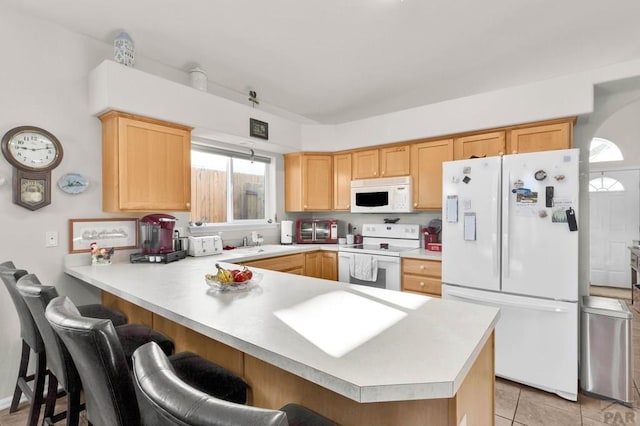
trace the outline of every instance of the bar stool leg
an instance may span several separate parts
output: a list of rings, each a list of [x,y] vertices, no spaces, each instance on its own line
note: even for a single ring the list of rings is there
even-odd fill
[[[55,410],[55,405],[57,397],[57,389],[58,383],[57,378],[53,374],[49,374],[49,377],[47,395],[45,403],[44,420],[44,424],[53,424],[53,418]]]
[[[80,391],[72,392],[67,395],[67,419],[66,426],[77,426],[79,423],[79,417],[81,405],[80,404]]]
[[[26,376],[29,360],[31,350],[28,344],[22,339],[22,348],[21,359],[13,398],[11,404],[9,412],[12,413],[16,411],[18,407],[22,393],[22,390],[20,384],[21,380],[26,382]]]
[[[47,374],[46,371],[46,355],[44,350],[37,355],[37,363],[34,381],[33,396],[28,422],[28,426],[37,426],[39,416],[43,402],[44,381]]]

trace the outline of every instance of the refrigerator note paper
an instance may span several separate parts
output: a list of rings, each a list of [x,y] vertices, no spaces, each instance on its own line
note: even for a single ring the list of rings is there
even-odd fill
[[[464,218],[464,240],[469,241],[476,241],[476,213],[465,213]]]

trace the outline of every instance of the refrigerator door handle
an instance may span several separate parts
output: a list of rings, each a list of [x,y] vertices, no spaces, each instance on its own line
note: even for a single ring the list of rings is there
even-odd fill
[[[450,290],[446,293],[456,298],[482,304],[489,304],[492,306],[499,306],[510,307],[530,310],[560,313],[569,313],[569,310],[561,307],[544,306],[532,305],[534,304],[517,303],[501,300],[484,297],[473,296],[469,296],[464,293],[457,292],[454,290]]]
[[[495,226],[494,232],[492,234],[492,251],[493,275],[499,277],[500,273],[500,259],[499,252],[501,223],[500,212],[501,182],[499,173],[494,175],[495,182],[493,186],[496,191],[494,195],[496,201],[492,203],[492,213]]]
[[[509,229],[510,225],[509,220],[509,214],[511,206],[510,203],[510,192],[509,188],[512,177],[509,170],[503,168],[502,195],[502,203],[501,207],[502,215],[502,226],[501,230],[502,236],[502,278],[509,277],[510,265],[509,240]]]

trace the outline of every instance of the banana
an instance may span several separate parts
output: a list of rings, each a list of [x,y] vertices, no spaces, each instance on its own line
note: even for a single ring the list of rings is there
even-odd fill
[[[221,267],[220,265],[216,263],[215,265],[218,270],[216,277],[219,283],[228,283],[233,282],[233,275],[230,271],[226,269]]]

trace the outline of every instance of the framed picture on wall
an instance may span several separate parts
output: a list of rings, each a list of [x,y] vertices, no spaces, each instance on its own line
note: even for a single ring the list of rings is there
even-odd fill
[[[256,119],[250,118],[250,136],[268,140],[268,123]]]
[[[138,247],[138,218],[125,219],[117,218],[99,218],[97,219],[69,219],[69,252],[74,253],[89,252],[91,243],[97,243],[98,247],[106,248],[125,249],[132,249]]]

